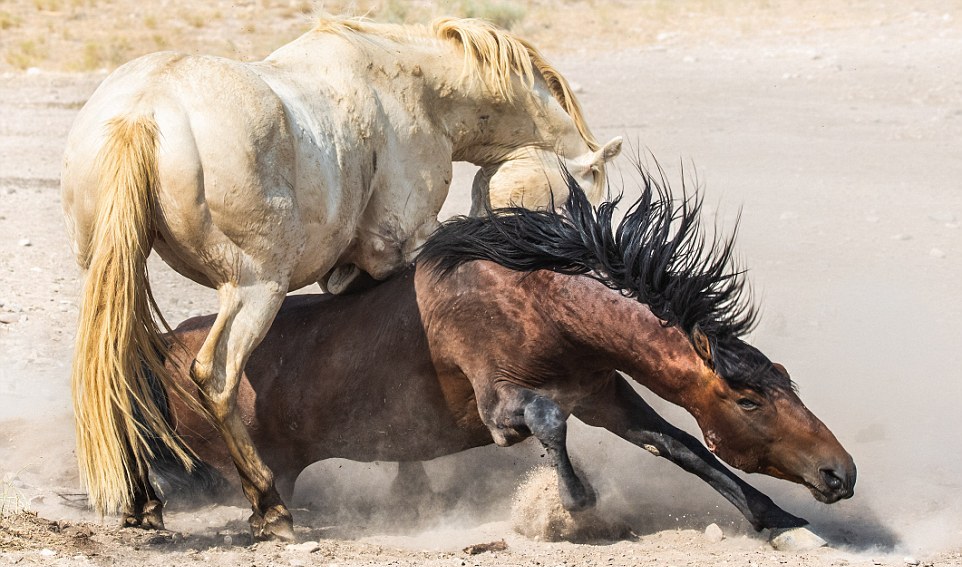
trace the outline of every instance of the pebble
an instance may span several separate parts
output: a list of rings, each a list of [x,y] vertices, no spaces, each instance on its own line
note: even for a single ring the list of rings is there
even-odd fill
[[[39,551],[39,555],[46,557],[51,557],[56,555],[57,553],[56,551],[48,548],[44,548]]]
[[[724,535],[720,527],[715,523],[711,523],[705,530],[704,534],[706,538],[709,542],[716,543],[720,542],[724,539]]]
[[[928,218],[933,221],[943,223],[952,223],[956,222],[957,218],[953,213],[947,212],[940,212],[938,213],[933,213],[928,215]]]
[[[0,324],[10,324],[15,323],[20,321],[20,315],[15,313],[0,313]]]
[[[780,530],[773,530],[769,541],[773,548],[780,551],[784,551],[799,552],[812,550],[827,545],[827,542],[809,530],[803,527]]]
[[[315,541],[309,541],[298,544],[290,544],[286,546],[286,550],[290,551],[312,553],[317,551],[321,548],[319,542]]]
[[[947,254],[942,250],[938,248],[932,248],[929,253],[930,256],[934,258],[944,258]]]
[[[912,236],[908,234],[904,234],[900,233],[901,234],[896,234],[892,236],[892,240],[905,241],[911,240]]]
[[[23,238],[18,240],[18,245],[22,247],[28,247],[32,245],[31,241],[27,238]]]
[[[912,566],[916,566],[920,564],[920,561],[911,556],[906,556],[903,560],[906,564]]]

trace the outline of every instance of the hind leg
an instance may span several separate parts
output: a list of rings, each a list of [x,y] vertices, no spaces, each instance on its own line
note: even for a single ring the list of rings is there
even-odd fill
[[[145,472],[137,478],[133,487],[133,497],[130,504],[123,511],[121,527],[137,527],[145,529],[152,529],[161,530],[165,529],[163,518],[163,504],[149,480]]]
[[[293,518],[275,488],[273,475],[258,453],[236,407],[236,399],[238,384],[249,355],[266,333],[284,298],[287,282],[245,282],[242,278],[240,284],[227,283],[219,288],[220,311],[208,337],[197,355],[191,369],[192,377],[200,389],[202,401],[212,415],[241,478],[243,490],[254,511],[249,519],[254,539],[293,539]]]
[[[554,467],[558,476],[561,501],[566,510],[574,512],[595,506],[596,498],[593,490],[579,478],[575,472],[567,451],[566,442],[567,429],[565,412],[552,400],[525,388],[501,383],[494,392],[478,397],[482,418],[488,426],[497,445],[506,446],[516,443],[532,435],[538,439],[545,449],[550,462]]]

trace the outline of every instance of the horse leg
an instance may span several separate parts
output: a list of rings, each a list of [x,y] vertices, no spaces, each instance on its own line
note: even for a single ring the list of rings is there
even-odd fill
[[[412,495],[419,497],[432,493],[430,482],[422,462],[418,461],[399,461],[397,474],[391,485],[390,491],[393,500],[400,501],[409,501]]]
[[[161,530],[165,529],[163,518],[163,504],[154,490],[149,480],[145,477],[136,481],[131,504],[125,508],[122,518],[121,526],[126,528],[133,527]]]
[[[803,526],[808,522],[781,509],[767,496],[745,482],[726,467],[696,438],[672,425],[654,411],[628,383],[618,375],[614,374],[609,386],[583,401],[573,413],[587,424],[604,428],[658,456],[668,459],[685,470],[698,476],[733,504],[758,531],[766,528],[779,529]]]
[[[488,403],[479,396],[479,406],[483,419],[491,431],[496,444],[507,447],[532,435],[538,439],[545,449],[550,462],[555,469],[559,479],[559,491],[563,507],[568,511],[575,512],[594,506],[596,502],[595,494],[576,474],[568,454],[566,444],[567,429],[566,416],[562,409],[551,399],[527,389],[502,384],[493,403]]]
[[[137,527],[145,529],[152,529],[161,530],[165,529],[163,518],[163,504],[150,481],[146,469],[141,474],[137,475],[132,486],[133,496],[130,503],[124,508],[120,527],[126,528]]]
[[[201,393],[202,401],[211,414],[238,471],[245,495],[251,503],[253,512],[249,520],[255,540],[276,538],[286,540],[293,540],[293,518],[275,488],[273,474],[259,455],[236,407],[236,399],[238,384],[249,355],[266,333],[283,300],[287,282],[256,282],[243,285],[228,283],[218,289],[220,311],[208,336],[191,366],[191,374]]]

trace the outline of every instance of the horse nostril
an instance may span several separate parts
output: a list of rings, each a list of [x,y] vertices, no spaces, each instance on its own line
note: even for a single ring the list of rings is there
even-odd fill
[[[832,490],[840,490],[844,484],[843,480],[839,477],[833,469],[820,469],[821,476],[826,485]]]

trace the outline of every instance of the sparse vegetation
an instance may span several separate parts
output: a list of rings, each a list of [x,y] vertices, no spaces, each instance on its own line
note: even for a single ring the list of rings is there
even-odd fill
[[[499,26],[506,29],[513,29],[518,23],[522,21],[526,13],[525,7],[521,3],[503,0],[461,0],[459,13],[466,17],[480,18],[490,21]]]
[[[19,26],[22,22],[22,18],[5,11],[0,11],[0,30],[7,30]]]
[[[33,0],[33,3],[37,10],[40,11],[55,12],[60,10],[62,6],[60,0]]]
[[[9,51],[6,55],[7,62],[17,69],[22,70],[38,65],[44,58],[46,54],[45,45],[45,40],[41,39],[38,40],[28,39],[19,42],[15,48]]]
[[[380,21],[399,23],[424,23],[443,15],[485,18],[526,38],[543,50],[598,49],[611,50],[667,42],[727,40],[733,30],[743,33],[764,33],[775,28],[801,34],[820,26],[858,26],[867,21],[885,21],[907,16],[911,9],[881,8],[879,3],[857,0],[841,4],[820,0],[803,12],[787,0],[259,0],[255,1],[211,0],[202,4],[185,0],[167,0],[163,11],[130,9],[136,4],[120,0],[0,0],[0,72],[38,67],[46,69],[82,71],[108,69],[140,55],[160,49],[172,49],[192,53],[207,53],[245,60],[260,59],[308,28],[309,14],[315,11],[341,15],[361,15]],[[944,9],[946,26],[958,30],[962,21],[962,5]]]
[[[5,480],[0,481],[0,518],[10,515],[26,511],[27,507],[27,502],[24,494],[9,481]]]

